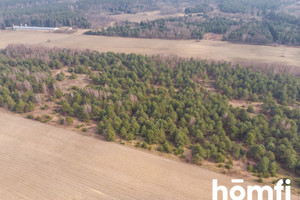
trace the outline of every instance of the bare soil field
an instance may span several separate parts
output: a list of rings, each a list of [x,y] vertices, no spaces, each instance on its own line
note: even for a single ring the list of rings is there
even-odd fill
[[[221,61],[229,61],[233,63],[240,63],[243,65],[255,65],[259,67],[263,67],[267,70],[272,67],[274,67],[278,70],[283,70],[287,68],[289,72],[297,75],[300,74],[300,47],[276,46],[251,45],[241,44],[237,44],[221,41],[203,40],[199,41],[191,40],[171,40],[149,39],[124,38],[118,37],[90,36],[82,35],[83,30],[79,30],[78,32],[71,34],[31,31],[14,31],[8,30],[6,31],[0,31],[0,48],[4,48],[11,43],[20,43],[40,45],[51,47],[87,49],[96,50],[102,52],[110,51],[114,52],[135,53],[151,55],[157,55],[158,54],[163,56],[174,55],[188,58],[192,57],[210,60]]]
[[[164,18],[177,17],[184,16],[185,14],[181,12],[181,13],[168,14],[164,15],[159,11],[151,11],[149,12],[143,12],[135,14],[128,14],[112,15],[108,16],[111,18],[116,22],[125,21],[136,22],[138,23],[142,21],[148,21],[146,20],[152,21],[157,19]]]
[[[0,118],[0,189],[1,199],[17,200],[21,199],[40,200],[76,200],[137,199],[150,200],[154,199],[203,200],[212,199],[212,179],[219,179],[219,184],[227,185],[229,189],[233,186],[229,176],[218,174],[196,166],[178,162],[113,143],[106,142],[98,139],[26,119],[0,111]],[[243,186],[251,184],[256,184],[246,182]],[[293,196],[293,200],[299,199],[299,197]]]

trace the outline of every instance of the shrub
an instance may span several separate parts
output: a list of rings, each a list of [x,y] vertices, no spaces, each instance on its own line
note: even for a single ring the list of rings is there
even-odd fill
[[[163,145],[163,148],[165,152],[169,154],[170,153],[172,152],[172,149],[168,141],[165,141]]]
[[[147,149],[147,145],[144,141],[141,146],[142,148]]]
[[[182,158],[186,158],[187,157],[183,154],[181,154],[180,157],[180,158],[184,159]]]
[[[71,75],[71,76],[68,78],[72,80],[77,78],[77,76],[73,71]]]
[[[138,141],[135,145],[135,147],[140,147],[140,142]]]
[[[160,145],[157,149],[157,151],[162,152],[164,151],[164,148],[161,146]]]
[[[82,128],[82,132],[87,132],[87,128]]]
[[[77,130],[78,129],[84,126],[83,125],[83,124],[79,125],[76,125]]]
[[[198,162],[201,161],[201,157],[198,153],[193,155],[193,160],[195,164],[196,164],[200,163]]]
[[[65,78],[65,74],[63,72],[59,72],[61,73],[57,74],[56,79],[59,81],[63,81]]]
[[[225,166],[227,169],[231,169],[233,167],[228,163],[227,162]]]
[[[31,114],[29,115],[27,115],[28,120],[29,119],[33,119],[35,117]]]
[[[68,124],[72,124],[73,122],[73,118],[69,116],[66,117],[66,121]]]
[[[59,124],[63,125],[64,123],[64,118],[60,117],[59,120]]]
[[[249,113],[254,113],[254,109],[253,105],[250,105],[247,110]]]
[[[113,129],[108,129],[106,132],[105,136],[108,142],[109,141],[114,141],[115,139],[115,133]]]
[[[122,140],[119,140],[120,144],[125,145],[125,141],[124,143]]]
[[[48,120],[51,120],[52,118],[52,117],[48,115],[44,115],[44,118]]]
[[[42,118],[39,116],[38,115],[35,119],[38,121],[42,121]]]
[[[242,157],[242,161],[245,162],[247,159],[246,155],[244,154]]]
[[[254,172],[254,169],[252,165],[248,165],[247,170],[251,172]]]
[[[49,107],[47,104],[43,106],[42,105],[41,110],[47,110]]]
[[[225,162],[225,158],[223,154],[219,153],[216,153],[214,156],[215,162],[218,163]]]
[[[178,155],[184,153],[184,151],[182,147],[178,147],[175,151],[175,155]]]
[[[270,178],[270,174],[269,173],[265,173],[264,176],[264,178]]]

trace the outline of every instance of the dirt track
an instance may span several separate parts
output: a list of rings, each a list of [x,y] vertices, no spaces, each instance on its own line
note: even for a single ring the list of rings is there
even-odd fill
[[[144,54],[177,55],[183,57],[193,57],[211,60],[222,60],[231,61],[235,63],[258,64],[270,64],[279,66],[286,65],[300,67],[300,48],[296,47],[277,46],[279,47],[256,45],[234,44],[226,42],[220,41],[201,40],[199,43],[194,40],[171,40],[149,39],[124,38],[116,37],[89,36],[80,34],[84,31],[80,30],[79,32],[71,34],[62,34],[46,32],[28,31],[0,31],[0,48],[4,48],[11,43],[20,43],[37,44],[52,47],[71,48],[90,49],[102,52],[112,51],[113,52],[136,53]],[[294,70],[299,70],[299,68]]]
[[[169,200],[207,200],[212,199],[211,182],[213,178],[218,178],[221,184],[231,183],[230,177],[212,172],[193,165],[178,162],[112,143],[105,142],[94,138],[26,119],[0,112],[0,199],[9,200],[29,199],[34,200],[80,200],[119,199],[124,200],[128,199],[157,200],[162,199]]]

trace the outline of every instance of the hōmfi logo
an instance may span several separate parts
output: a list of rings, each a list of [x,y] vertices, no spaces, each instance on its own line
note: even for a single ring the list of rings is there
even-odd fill
[[[263,200],[263,193],[267,191],[267,199],[270,200],[274,200],[274,190],[276,191],[276,200],[282,200],[282,192],[284,189],[284,182],[285,184],[285,200],[291,200],[291,191],[290,184],[292,182],[288,179],[285,180],[285,183],[281,178],[274,187],[274,189],[272,187],[268,186],[247,186],[247,187],[246,191],[242,186],[238,185],[237,185],[231,188],[229,192],[229,195],[232,200],[253,200],[253,194],[256,190],[258,200]],[[218,198],[218,192],[222,192],[222,200],[228,200],[228,189],[224,186],[220,185],[219,187],[218,184],[218,180],[214,179],[213,180],[212,188],[213,196],[213,200],[217,200]],[[242,183],[245,181],[242,179],[232,179],[232,183]],[[238,195],[235,193],[239,192],[239,194]]]

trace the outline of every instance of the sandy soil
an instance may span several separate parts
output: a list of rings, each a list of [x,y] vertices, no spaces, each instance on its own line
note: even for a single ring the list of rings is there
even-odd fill
[[[124,38],[116,37],[90,36],[80,34],[82,30],[73,34],[56,34],[48,32],[26,31],[0,31],[0,48],[4,48],[11,43],[24,43],[48,46],[51,47],[72,48],[89,49],[105,52],[110,51],[114,52],[135,53],[151,55],[155,54],[166,55],[175,55],[183,57],[192,57],[220,61],[230,61],[234,63],[251,64],[260,64],[266,68],[268,68],[272,65],[282,68],[287,65],[295,67],[290,70],[293,73],[299,74],[300,58],[300,48],[283,46],[269,46],[237,44],[221,41],[202,40],[198,42],[194,40],[171,40],[149,39]]]
[[[68,73],[68,68],[64,67],[65,68],[59,69],[51,70],[54,78],[55,77],[56,78],[58,73],[63,72],[65,75],[65,79],[62,81],[58,81],[57,84],[62,90],[65,93],[67,93],[69,88],[70,89],[73,86],[78,86],[76,87],[83,88],[87,86],[87,85],[91,83],[91,81],[88,77],[88,75],[84,74],[76,74],[77,77],[74,79],[70,79],[68,78],[72,75],[69,71]]]
[[[135,14],[128,14],[112,15],[108,16],[113,19],[117,22],[120,21],[125,21],[136,22],[138,23],[142,21],[147,21],[147,20],[151,21],[162,18],[178,17],[186,15],[183,13],[179,13],[163,15],[159,12],[161,11],[152,11],[148,12],[143,12]]]
[[[130,199],[152,199],[204,200],[212,199],[211,183],[213,178],[219,178],[219,184],[226,184],[231,182],[231,178],[225,175],[214,173],[196,166],[178,162],[126,147],[114,143],[110,143],[73,132],[26,119],[10,114],[0,112],[0,189],[1,199],[16,200],[20,199],[41,200],[69,200]],[[300,199],[294,196],[293,200]]]
[[[207,34],[204,34],[203,40],[218,41],[222,41],[223,35],[221,34],[209,33],[205,33]]]

